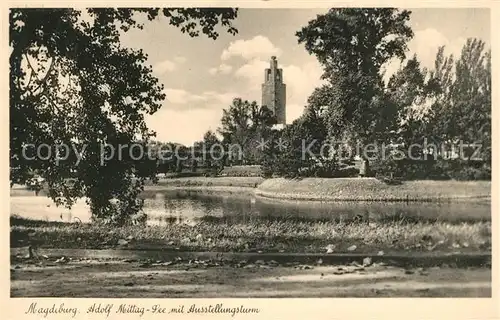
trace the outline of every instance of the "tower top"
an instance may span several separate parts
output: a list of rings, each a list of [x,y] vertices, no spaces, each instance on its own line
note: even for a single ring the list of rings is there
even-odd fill
[[[278,62],[276,56],[271,56],[270,65],[270,70],[274,69],[278,69]]]

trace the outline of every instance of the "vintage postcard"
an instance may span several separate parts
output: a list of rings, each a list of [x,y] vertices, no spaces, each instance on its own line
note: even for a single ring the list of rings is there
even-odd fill
[[[4,270],[10,274],[2,303],[7,307],[7,319],[150,319],[216,317],[223,319],[272,319],[333,318],[498,319],[497,234],[493,158],[495,105],[498,101],[498,79],[492,69],[497,52],[498,6],[492,2],[397,3],[232,1],[219,2],[178,2],[8,3],[3,9],[4,75],[5,126],[3,151],[9,160],[9,187],[5,173]]]

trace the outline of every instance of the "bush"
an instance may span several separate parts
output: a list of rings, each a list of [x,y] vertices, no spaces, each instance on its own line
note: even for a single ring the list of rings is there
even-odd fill
[[[427,179],[438,180],[447,180],[451,179],[458,180],[491,180],[491,168],[487,165],[481,162],[473,161],[467,161],[455,159],[441,159],[435,160],[430,158],[427,160],[414,160],[408,159],[396,160],[390,159],[375,161],[372,165],[372,170],[376,173],[376,177],[382,180],[389,178],[397,178],[405,180],[423,180]]]
[[[197,172],[192,172],[188,171],[180,172],[170,173],[165,176],[167,178],[176,178],[195,177],[199,177],[204,175],[205,171],[198,170]]]
[[[360,171],[358,167],[351,165],[352,166],[347,166],[343,168],[339,168],[335,173],[334,177],[339,178],[344,178],[355,177],[359,176],[359,171]]]
[[[226,167],[223,169],[221,174],[225,176],[238,177],[258,177],[262,175],[262,171],[260,166],[256,165],[250,165],[246,166],[236,166]]]
[[[491,167],[486,163],[479,161],[471,161],[454,159],[452,160],[444,160],[442,159],[437,161],[437,166],[446,173],[446,175],[449,179],[460,180],[491,180]]]
[[[460,170],[449,172],[450,178],[457,180],[490,180],[491,178],[491,172],[487,172],[487,171],[472,167],[466,167]]]

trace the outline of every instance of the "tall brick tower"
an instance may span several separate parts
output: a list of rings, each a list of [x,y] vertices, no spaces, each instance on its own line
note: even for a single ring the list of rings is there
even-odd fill
[[[262,85],[262,105],[268,107],[276,116],[278,125],[286,125],[286,86],[283,82],[283,73],[282,69],[278,69],[278,64],[275,56],[272,56],[270,62],[270,68],[265,69],[265,81]]]

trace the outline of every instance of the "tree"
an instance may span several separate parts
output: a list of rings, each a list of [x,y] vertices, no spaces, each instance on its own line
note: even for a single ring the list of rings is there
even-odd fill
[[[299,43],[303,43],[307,51],[317,57],[324,70],[322,77],[328,81],[327,87],[330,92],[331,101],[327,105],[325,115],[330,136],[338,137],[344,134],[363,145],[369,142],[386,139],[386,133],[395,128],[397,111],[386,96],[382,79],[381,67],[393,57],[405,58],[406,44],[414,34],[408,24],[410,12],[406,10],[401,11],[390,8],[365,9],[349,8],[333,9],[311,21],[297,33]]]
[[[203,141],[203,147],[202,151],[204,152],[203,157],[205,164],[206,168],[211,168],[216,162],[216,160],[222,161],[223,155],[219,154],[224,150],[217,149],[217,145],[221,146],[220,142],[218,138],[213,131],[209,130],[204,134]]]
[[[449,132],[456,140],[460,140],[466,143],[476,143],[482,145],[482,156],[489,162],[491,155],[491,51],[484,51],[485,45],[484,40],[472,39],[468,39],[462,50],[460,58],[456,61],[456,76],[451,88],[451,107],[447,115],[448,121],[445,121],[443,130]]]
[[[276,123],[276,119],[271,110],[265,106],[259,107],[256,102],[243,101],[241,98],[234,98],[232,105],[228,108],[223,110],[223,115],[221,119],[221,127],[217,130],[223,136],[223,142],[227,147],[229,153],[237,152],[242,154],[231,154],[231,157],[235,156],[249,163],[259,163],[263,154],[256,148],[261,139],[265,139],[270,136],[272,125]]]
[[[403,143],[408,146],[413,143],[422,143],[423,139],[427,137],[425,130],[427,120],[425,116],[428,111],[427,106],[429,98],[433,91],[432,84],[425,80],[427,71],[421,67],[416,55],[415,55],[405,63],[389,80],[387,86],[388,96],[397,111],[397,121],[398,127],[394,130],[395,136],[392,140],[395,142]]]
[[[477,143],[482,145],[482,156],[487,163],[491,160],[491,50],[485,51],[485,43],[481,40],[472,38],[467,40],[458,59],[454,60],[454,56],[444,57],[444,47],[440,48],[436,57],[434,70],[431,71],[429,83],[433,86],[432,91],[434,100],[430,108],[427,133],[440,143],[455,143],[459,141],[466,143]]]
[[[336,170],[336,162],[332,152],[335,146],[327,141],[327,128],[320,113],[312,105],[308,105],[303,115],[297,119],[290,125],[286,126],[282,131],[274,130],[264,151],[265,156],[263,160],[262,171],[265,176],[269,177],[274,175],[288,178],[292,178],[308,176],[315,176],[330,177],[334,175]]]
[[[379,152],[378,160],[373,163],[373,168],[378,176],[390,176],[394,175],[401,178],[424,178],[429,173],[433,165],[432,158],[428,158],[429,161],[424,161],[424,149],[415,147],[423,144],[428,136],[426,132],[428,128],[428,119],[427,115],[429,99],[434,90],[432,81],[426,80],[427,69],[421,67],[416,55],[404,63],[396,73],[391,76],[387,84],[387,93],[388,101],[396,111],[397,126],[391,133],[387,142],[391,142],[388,148],[382,148]]]
[[[407,146],[417,143],[422,146],[426,143],[438,148],[425,158],[423,149],[412,148],[411,158],[419,160],[388,161],[382,162],[381,170],[394,172],[408,178],[429,178],[482,179],[490,177],[491,115],[491,69],[490,52],[484,52],[484,42],[476,39],[468,39],[458,60],[452,56],[444,57],[444,47],[439,48],[436,56],[434,68],[428,72],[420,67],[417,57],[413,57],[389,80],[388,87],[392,102],[396,105],[399,111],[400,126],[397,132],[398,138]],[[450,159],[445,151],[452,151],[452,146],[461,140],[466,143],[480,143],[483,151],[480,155],[485,161],[469,161],[465,159]],[[466,157],[471,155],[473,150],[464,150]],[[406,159],[410,155],[407,148],[403,152]]]
[[[142,208],[142,204],[137,198],[147,177],[153,177],[157,169],[149,165],[142,165],[136,154],[155,135],[145,126],[144,114],[153,114],[159,109],[164,98],[163,87],[153,75],[151,66],[146,65],[147,55],[141,50],[135,50],[122,47],[120,43],[120,34],[132,28],[144,28],[135,20],[136,14],[145,14],[150,21],[161,15],[165,16],[171,25],[192,37],[203,34],[215,40],[219,35],[215,27],[220,25],[233,35],[237,32],[230,22],[238,16],[236,9],[188,8],[159,8],[130,9],[129,8],[86,9],[91,21],[82,19],[80,10],[71,9],[11,9],[9,19],[10,23],[9,38],[11,48],[10,63],[10,154],[11,180],[24,184],[31,172],[36,171],[47,181],[50,196],[56,203],[71,206],[78,197],[86,196],[94,218],[105,219],[119,223],[125,222]],[[69,151],[85,151],[80,156],[74,152],[64,162],[53,156],[47,160],[31,157],[39,146],[50,146],[45,151],[56,152],[56,146],[69,146]],[[76,182],[69,187],[65,180],[71,176]],[[115,153],[123,146],[121,156]]]

